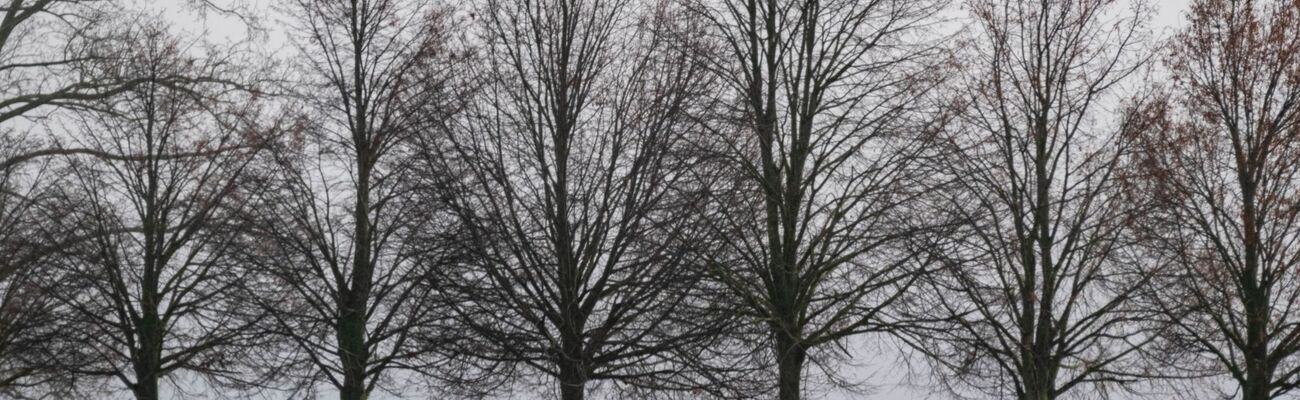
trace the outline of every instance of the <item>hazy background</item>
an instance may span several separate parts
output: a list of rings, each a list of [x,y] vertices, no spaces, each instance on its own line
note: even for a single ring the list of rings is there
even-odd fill
[[[203,0],[128,0],[129,7],[161,16],[174,23],[173,28],[187,36],[216,44],[243,43],[253,50],[271,58],[286,57],[296,51],[288,41],[282,27],[286,25],[274,11],[275,0],[207,0],[212,4],[224,8],[245,10],[240,17],[212,10],[200,11]],[[861,336],[853,339],[848,347],[852,350],[851,360],[841,365],[839,372],[861,385],[853,390],[830,388],[813,380],[807,385],[805,398],[832,400],[865,399],[873,400],[952,399],[951,395],[936,388],[926,374],[927,367],[924,360],[910,357],[900,344],[884,336]],[[1152,0],[1157,9],[1151,24],[1157,42],[1161,42],[1184,24],[1184,14],[1190,0]],[[212,398],[215,393],[191,383],[177,382],[186,391],[179,394],[165,384],[163,397],[180,399],[197,398]],[[413,385],[405,389],[402,398],[378,391],[372,395],[372,400],[439,398]],[[550,397],[549,387],[534,388],[522,387],[501,399],[544,399]],[[1157,387],[1141,389],[1146,394],[1138,395],[1110,393],[1112,399],[1121,400],[1138,399],[1162,399],[1171,396]],[[961,29],[964,12],[959,1],[954,1],[946,14],[954,17],[949,26],[952,30]],[[254,397],[269,400],[291,399],[286,394],[264,393]],[[322,386],[316,397],[323,399],[337,398],[337,394]],[[108,385],[120,386],[119,382],[107,380]],[[806,369],[815,372],[816,366]]]

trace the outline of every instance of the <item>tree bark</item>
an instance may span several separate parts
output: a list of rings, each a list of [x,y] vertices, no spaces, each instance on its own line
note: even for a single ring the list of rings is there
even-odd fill
[[[350,283],[343,283],[338,338],[341,361],[345,382],[340,390],[340,400],[364,400],[366,396],[366,378],[369,353],[366,347],[366,314],[374,266],[371,260],[370,196],[372,167],[375,161],[372,154],[372,132],[368,131],[370,120],[368,101],[363,95],[367,75],[365,71],[366,65],[363,55],[364,44],[362,39],[367,27],[358,24],[359,4],[353,0],[351,16],[352,26],[359,30],[352,32],[353,79],[352,102],[356,108],[353,125],[350,130],[355,148],[355,161],[357,169],[356,197],[353,212],[354,233],[353,240],[354,252]]]
[[[1268,360],[1270,356],[1268,333],[1268,317],[1270,312],[1267,299],[1258,286],[1258,281],[1248,277],[1252,281],[1248,283],[1245,301],[1246,317],[1246,332],[1247,336],[1245,354],[1245,381],[1241,384],[1242,400],[1269,400],[1272,380],[1272,373]]]
[[[564,307],[563,318],[561,325],[560,352],[557,362],[560,375],[559,379],[561,400],[583,400],[585,396],[585,384],[588,380],[583,345],[583,331],[579,307],[575,297],[572,293],[576,292],[576,283],[573,279],[575,274],[575,268],[564,268],[562,276],[569,279],[566,294],[561,301]],[[568,263],[571,259],[567,252],[562,252],[562,258]],[[567,230],[567,225],[561,220],[560,226]],[[562,190],[557,198],[564,199]]]
[[[132,389],[134,395],[137,400],[158,400],[159,398],[158,381],[156,375],[151,375],[147,376],[138,376],[138,381]]]
[[[360,308],[356,307],[352,304],[347,304],[341,311],[337,336],[344,378],[343,384],[340,390],[340,400],[365,400],[367,352],[365,347],[364,316],[364,306]],[[355,303],[357,302],[347,298],[346,303]]]
[[[580,367],[574,362],[562,362],[560,368],[560,394],[561,400],[584,400],[585,396],[585,387],[586,379]]]
[[[159,400],[158,380],[160,371],[161,351],[161,343],[162,337],[160,323],[157,313],[146,310],[141,317],[140,326],[140,346],[133,365],[137,382],[131,388],[136,400]]]
[[[368,178],[363,174],[357,197],[356,226],[354,265],[351,287],[341,291],[342,296],[337,336],[341,362],[343,369],[344,381],[340,391],[340,400],[362,400],[366,398],[366,371],[369,360],[369,352],[366,345],[366,310],[372,266],[370,262],[368,209],[369,205]],[[363,166],[363,173],[367,172]]]
[[[132,390],[137,400],[159,400],[158,381],[161,370],[161,354],[164,328],[159,313],[159,271],[165,263],[157,250],[161,248],[161,232],[165,231],[158,219],[157,201],[158,181],[157,171],[149,168],[147,175],[148,195],[145,199],[144,232],[145,249],[143,256],[145,268],[141,285],[141,302],[140,319],[136,321],[139,344],[133,360],[133,366],[137,380]]]
[[[778,359],[778,400],[799,400],[801,396],[802,367],[806,358],[806,349],[793,337],[777,332],[776,350]]]
[[[1048,380],[1037,379],[1033,381],[1027,382],[1027,388],[1022,400],[1053,400],[1056,398],[1054,394],[1054,384]]]
[[[370,203],[370,176],[372,163],[369,158],[369,147],[363,141],[357,150],[358,184],[353,216],[355,229],[353,240],[354,245],[353,264],[350,286],[346,282],[340,290],[341,300],[337,335],[344,380],[343,385],[340,389],[340,400],[365,400],[367,393],[366,374],[370,356],[366,343],[366,312],[374,266],[371,260],[371,238],[369,217]],[[358,127],[366,121],[365,106],[358,106]]]

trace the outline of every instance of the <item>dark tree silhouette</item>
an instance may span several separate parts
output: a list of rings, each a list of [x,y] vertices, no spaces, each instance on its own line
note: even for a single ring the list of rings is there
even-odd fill
[[[192,50],[166,33],[164,28],[141,26],[130,47],[119,47],[113,62],[99,65],[103,74],[140,82],[115,97],[92,103],[71,132],[79,150],[60,157],[62,216],[50,218],[68,227],[54,233],[70,232],[77,240],[70,241],[41,273],[43,293],[67,309],[69,320],[60,327],[59,335],[70,342],[79,343],[87,359],[74,365],[73,374],[119,380],[139,399],[159,399],[160,381],[183,372],[219,383],[242,383],[240,367],[250,340],[249,333],[259,314],[243,289],[242,270],[229,262],[228,253],[236,231],[229,223],[233,214],[228,206],[240,196],[239,176],[260,148],[257,128],[248,121],[257,103],[231,82],[235,69],[230,58],[196,58],[187,53]],[[172,78],[181,76],[192,77],[180,84]]]
[[[49,275],[51,258],[94,236],[78,230],[66,209],[76,206],[56,186],[63,183],[51,157],[75,154],[100,158],[123,157],[97,149],[76,147],[59,122],[65,111],[92,111],[104,105],[104,100],[122,96],[143,85],[177,85],[189,78],[182,76],[132,76],[103,69],[104,65],[129,62],[131,54],[119,51],[142,35],[134,15],[107,1],[51,0],[11,0],[0,4],[0,82],[0,142],[0,175],[0,253],[5,254],[0,264],[0,361],[0,391],[19,397],[77,397],[72,391],[85,386],[74,382],[83,376],[74,370],[87,361],[84,346],[65,335],[68,309],[46,293],[41,281]]]
[[[1052,400],[1087,389],[1103,393],[1155,373],[1144,365],[1141,350],[1155,336],[1137,299],[1153,272],[1133,256],[1131,224],[1141,209],[1141,196],[1128,195],[1120,177],[1127,173],[1123,160],[1131,146],[1124,135],[1149,128],[1142,98],[1125,99],[1117,86],[1136,73],[1150,56],[1143,42],[1149,9],[1139,1],[1129,9],[1106,0],[1022,2],[1018,1],[979,0],[966,3],[976,22],[973,38],[961,52],[966,79],[954,102],[959,115],[946,140],[947,154],[939,168],[954,177],[946,211],[959,224],[948,240],[932,247],[946,266],[928,289],[934,301],[952,318],[915,344],[917,349],[930,356],[945,384],[956,394],[975,392],[1024,400]]]
[[[33,279],[41,273],[39,263],[56,250],[57,241],[41,233],[42,228],[57,224],[45,219],[59,215],[49,207],[57,194],[50,191],[47,183],[53,174],[48,160],[23,164],[49,152],[43,148],[51,140],[31,134],[42,130],[43,126],[23,119],[37,119],[39,111],[72,107],[120,92],[118,83],[97,80],[83,69],[95,56],[88,50],[96,40],[85,33],[94,29],[102,19],[96,7],[84,6],[72,1],[9,1],[0,4],[0,78],[5,84],[0,86],[0,255],[0,318],[0,393],[36,397],[39,392],[50,390],[60,393],[69,386],[59,362],[69,360],[68,351],[75,351],[75,346],[60,341],[58,308],[37,287]],[[64,20],[58,19],[59,15],[77,16]]]
[[[7,0],[0,4],[0,78],[10,83],[0,89],[0,124],[32,113],[43,107],[79,107],[85,105],[84,101],[107,98],[142,82],[137,80],[119,81],[105,79],[94,71],[93,66],[96,61],[118,56],[103,52],[113,47],[99,47],[107,32],[103,25],[112,23],[101,10],[105,5],[100,2],[73,0]]]
[[[799,399],[802,394],[807,362],[816,363],[829,378],[837,376],[831,362],[849,338],[858,334],[902,330],[927,317],[909,312],[908,294],[923,274],[927,258],[905,239],[928,228],[915,213],[929,189],[918,167],[936,125],[923,97],[940,82],[934,48],[911,35],[923,33],[942,2],[877,0],[855,1],[732,0],[687,2],[702,31],[687,38],[700,63],[720,78],[724,100],[704,117],[711,131],[699,144],[722,160],[719,174],[732,180],[715,191],[708,209],[716,214],[705,225],[712,233],[703,253],[709,260],[712,272],[740,301],[742,315],[764,325],[769,334],[764,342],[776,363],[779,399]]]
[[[337,392],[341,400],[394,396],[610,398],[802,398],[814,391],[873,383],[844,368],[874,343],[898,344],[931,369],[918,371],[951,396],[1047,400],[1135,395],[1160,383],[1200,399],[1207,384],[1221,397],[1266,400],[1295,395],[1300,379],[1300,178],[1300,0],[1191,0],[1186,25],[1161,49],[1147,28],[1154,0],[1077,0],[298,0],[269,3],[249,0],[0,0],[0,398],[175,397],[316,397]],[[165,18],[240,21],[249,39],[218,46],[223,27],[187,37]],[[289,51],[269,52],[283,32]]]
[[[62,225],[61,196],[50,184],[57,173],[49,158],[17,167],[0,170],[0,228],[0,281],[0,394],[14,398],[52,396],[74,397],[75,376],[66,373],[66,368],[79,360],[80,344],[67,341],[63,334],[64,311],[39,285],[40,279],[48,267],[47,263],[57,248],[52,242],[72,236],[67,230],[52,228]],[[30,152],[38,144],[16,137],[2,137],[0,141],[0,158]]]
[[[1134,157],[1142,168],[1138,188],[1151,194],[1156,209],[1143,223],[1154,258],[1168,265],[1169,272],[1152,285],[1150,300],[1171,327],[1160,350],[1178,369],[1192,373],[1224,373],[1238,386],[1234,390],[1245,400],[1276,399],[1300,386],[1300,283],[1294,272],[1300,260],[1300,210],[1298,206],[1300,162],[1300,1],[1252,1],[1200,0],[1192,2],[1187,27],[1175,37],[1166,62],[1172,74],[1168,104],[1150,115],[1162,128],[1134,132],[1143,152]]]
[[[361,400],[378,389],[396,391],[397,372],[434,375],[447,361],[441,347],[417,339],[441,336],[444,316],[431,275],[453,254],[451,246],[424,241],[438,235],[455,218],[413,195],[421,181],[410,157],[418,132],[440,122],[458,100],[446,87],[453,72],[448,65],[449,11],[420,1],[301,0],[283,11],[297,21],[293,33],[298,50],[295,73],[301,74],[285,88],[291,97],[285,111],[296,115],[298,131],[274,152],[274,160],[261,175],[261,192],[255,199],[246,261],[259,267],[258,296],[274,322],[270,332],[286,345],[268,353],[268,366],[295,384],[293,396],[312,394],[324,382],[338,390],[342,400]]]
[[[712,78],[687,61],[687,54],[668,45],[661,29],[675,22],[666,4],[613,0],[576,1],[566,0],[528,1],[492,0],[481,11],[481,87],[461,125],[455,127],[436,160],[461,173],[460,194],[453,200],[478,251],[466,274],[446,279],[457,284],[462,300],[454,306],[462,324],[473,333],[476,356],[555,382],[560,399],[582,399],[599,387],[654,390],[663,396],[684,389],[719,396],[733,395],[734,373],[747,367],[709,363],[722,358],[730,316],[713,308],[720,304],[687,245],[698,236],[697,188],[687,172],[696,162],[682,139],[696,125],[687,118],[687,110],[705,105],[701,91]]]

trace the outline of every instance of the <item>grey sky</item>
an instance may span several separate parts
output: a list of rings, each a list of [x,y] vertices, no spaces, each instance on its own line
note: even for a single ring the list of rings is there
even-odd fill
[[[859,337],[855,341],[853,360],[840,371],[856,380],[870,383],[876,390],[870,393],[853,393],[836,390],[819,390],[813,387],[806,398],[833,400],[864,399],[879,400],[946,399],[951,397],[941,393],[935,394],[924,388],[925,380],[923,374],[909,378],[909,373],[901,354],[888,339],[876,337]],[[249,31],[240,19],[212,12],[200,15],[187,5],[197,0],[130,0],[126,3],[133,8],[151,10],[174,22],[174,27],[187,35],[201,36],[214,43],[249,40]],[[273,12],[274,0],[214,0],[219,3],[234,3],[252,10],[255,18],[270,30],[252,41],[258,49],[272,55],[289,49],[280,28],[284,25]],[[1152,24],[1158,38],[1165,38],[1175,29],[1183,24],[1183,15],[1189,0],[1153,0],[1158,9]],[[513,398],[535,398],[546,394],[537,391],[524,389]],[[431,397],[411,389],[404,398],[422,399]],[[337,398],[335,394],[321,387],[320,399]],[[390,395],[377,393],[373,400],[392,399]],[[923,369],[923,361],[912,361],[913,366]],[[172,392],[172,396],[177,398],[190,397]],[[273,396],[269,398],[289,398],[286,396]],[[112,385],[119,385],[117,381],[108,381]]]

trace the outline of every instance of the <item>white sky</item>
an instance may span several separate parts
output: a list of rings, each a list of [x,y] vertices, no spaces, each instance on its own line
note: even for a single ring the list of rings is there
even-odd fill
[[[895,349],[890,349],[892,342],[880,338],[862,337],[854,341],[862,344],[853,347],[857,352],[851,365],[846,365],[844,371],[856,380],[870,383],[876,388],[869,393],[849,393],[838,391],[810,390],[805,398],[832,400],[865,399],[873,400],[950,399],[948,395],[917,387],[924,384],[924,377],[908,378],[908,369],[899,361],[900,353]],[[210,41],[218,43],[249,39],[249,32],[241,20],[213,12],[200,15],[187,5],[198,0],[127,0],[135,8],[152,10],[175,22],[174,26],[188,35],[205,37]],[[286,49],[283,32],[276,30],[285,25],[277,20],[272,11],[273,0],[213,0],[219,4],[234,4],[254,10],[252,14],[261,24],[272,29],[264,35],[253,36],[253,41],[260,49],[272,55]],[[1158,38],[1165,38],[1176,28],[1183,25],[1183,14],[1189,0],[1151,0],[1158,8],[1152,24]],[[408,392],[406,399],[423,399],[431,396]],[[531,391],[517,394],[516,398],[532,398],[538,394]],[[336,394],[323,389],[321,399],[336,398]],[[372,400],[392,399],[393,397],[377,393]],[[911,364],[923,368],[924,363],[917,361]]]

